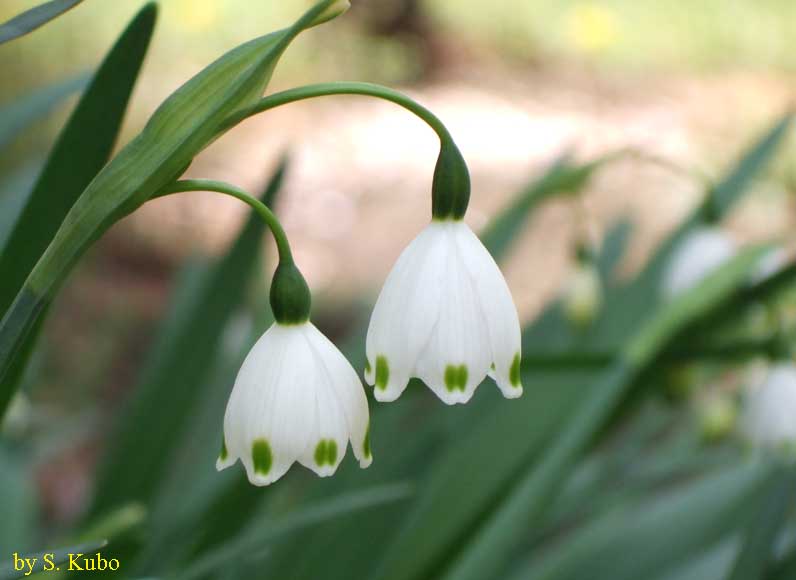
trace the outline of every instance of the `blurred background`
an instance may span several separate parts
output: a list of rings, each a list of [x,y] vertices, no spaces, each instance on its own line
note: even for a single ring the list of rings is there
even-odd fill
[[[626,279],[639,270],[654,247],[702,202],[705,186],[718,180],[743,150],[792,104],[796,80],[796,3],[789,0],[714,0],[638,2],[631,0],[489,0],[354,0],[347,16],[301,36],[280,62],[269,91],[320,81],[361,80],[383,83],[404,91],[436,113],[448,125],[471,168],[474,189],[467,221],[478,232],[563,154],[580,163],[619,153],[586,183],[579,196],[550,200],[534,212],[502,263],[523,323],[532,323],[563,290],[575,269],[575,245],[584,230],[596,241],[621,219],[634,223],[634,232],[617,272]],[[152,202],[113,227],[84,258],[53,306],[21,400],[5,426],[8,436],[22,446],[35,488],[25,550],[59,538],[82,518],[92,496],[95,470],[117,418],[123,412],[170,304],[179,273],[192,260],[223,256],[248,213],[239,202],[213,194],[187,194]],[[187,172],[192,177],[224,180],[260,193],[285,152],[290,161],[277,207],[313,293],[317,323],[336,341],[358,330],[399,252],[429,220],[431,177],[438,146],[435,134],[405,111],[387,103],[356,97],[332,97],[291,105],[246,121],[202,153]],[[213,59],[246,40],[287,24],[309,4],[303,1],[163,0],[157,29],[125,121],[120,146],[133,137],[164,98]],[[79,79],[90,73],[143,2],[89,0],[42,29],[0,48],[0,104],[24,98],[53,83]],[[791,136],[726,224],[736,241],[783,240],[793,231],[796,188],[796,142]],[[15,196],[32,183],[77,97],[75,92],[4,148],[0,168],[8,220]],[[263,303],[273,260],[256,271],[252,302]],[[0,5],[0,22],[36,4],[30,0],[4,0]],[[376,466],[388,440],[375,441]],[[270,237],[264,236],[267,257],[273,253]]]

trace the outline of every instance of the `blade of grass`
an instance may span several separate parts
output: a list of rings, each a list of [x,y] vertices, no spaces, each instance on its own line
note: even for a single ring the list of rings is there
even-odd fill
[[[756,580],[762,578],[773,560],[776,543],[796,496],[796,468],[780,466],[771,477],[760,498],[756,504],[758,508],[755,516],[745,533],[743,546],[736,559],[728,580]]]
[[[623,506],[593,520],[553,547],[530,555],[526,562],[516,567],[509,580],[578,580],[585,577],[591,580],[632,580],[652,577],[675,567],[691,556],[703,553],[723,538],[738,530],[739,526],[754,512],[748,500],[756,496],[764,485],[769,472],[765,466],[756,463],[729,468],[702,478],[698,481],[637,501],[627,501]]]
[[[230,564],[264,550],[272,542],[281,536],[302,530],[356,511],[365,510],[406,499],[411,496],[412,487],[406,484],[389,484],[368,489],[347,493],[313,506],[308,507],[274,522],[259,523],[251,528],[244,534],[206,554],[186,569],[175,576],[175,580],[188,580],[205,576]]]
[[[8,21],[0,25],[0,44],[8,42],[27,34],[40,27],[81,3],[84,0],[50,0],[50,1],[35,7],[22,13]]]
[[[82,191],[107,162],[117,138],[130,96],[148,48],[156,18],[156,8],[151,4],[142,9],[129,25],[100,66],[59,137],[3,248],[0,258],[0,276],[3,280],[0,290],[0,313],[5,313],[30,272],[45,250]],[[37,337],[40,323],[36,322],[18,346],[18,357],[10,362],[0,381],[0,418],[16,388]]]

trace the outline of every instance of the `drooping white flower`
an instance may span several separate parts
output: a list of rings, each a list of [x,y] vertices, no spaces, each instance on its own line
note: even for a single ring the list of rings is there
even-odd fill
[[[402,253],[386,281],[373,312],[367,336],[367,361],[365,376],[368,383],[374,385],[375,398],[380,401],[392,401],[400,396],[412,376],[420,378],[447,404],[466,403],[488,373],[495,381],[506,398],[517,398],[523,393],[520,378],[520,326],[516,309],[505,281],[493,258],[468,226],[459,220],[435,220],[420,233]]]
[[[713,227],[701,227],[686,235],[679,245],[674,251],[667,266],[663,280],[663,291],[666,298],[671,298],[695,286],[716,269],[725,263],[737,253],[737,247],[734,241],[720,229]]]
[[[741,430],[750,442],[760,447],[773,448],[796,445],[796,365],[789,363],[779,363],[770,369],[762,382],[749,392],[744,402],[741,418]]]
[[[568,320],[576,326],[581,327],[588,326],[599,311],[602,301],[602,288],[599,273],[592,263],[580,263],[576,268],[572,275],[566,288],[563,298],[564,311]]]
[[[361,381],[342,353],[310,322],[298,324],[273,324],[254,346],[246,358],[237,376],[225,413],[222,449],[217,462],[217,469],[221,470],[241,459],[250,482],[256,485],[267,485],[278,480],[296,460],[321,476],[332,475],[345,454],[349,441],[361,467],[367,467],[372,461],[369,439],[369,414],[367,401]]]

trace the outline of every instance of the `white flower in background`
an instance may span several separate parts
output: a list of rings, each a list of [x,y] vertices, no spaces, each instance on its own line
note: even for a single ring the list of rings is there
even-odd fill
[[[574,326],[583,327],[589,325],[593,320],[598,312],[602,302],[602,288],[599,273],[592,263],[578,263],[565,290],[563,298],[564,311],[567,318]]]
[[[733,240],[720,229],[712,227],[701,227],[688,234],[674,251],[667,266],[663,280],[663,287],[664,295],[668,298],[672,298],[679,294],[692,288],[730,259],[737,253],[737,247]]]
[[[762,382],[758,383],[757,387],[750,391],[745,399],[741,419],[741,428],[743,433],[750,442],[761,447],[779,447],[796,445],[796,365],[789,363],[780,363],[770,369]]]
[[[342,353],[311,322],[289,325],[275,324],[259,339],[246,358],[238,374],[225,412],[222,448],[216,469],[225,469],[240,459],[245,467],[250,482],[256,485],[267,485],[278,480],[296,460],[321,476],[332,475],[345,454],[349,440],[361,467],[367,467],[372,461],[369,440],[369,414],[367,401],[361,381]]]
[[[775,247],[765,253],[760,259],[756,267],[752,272],[750,279],[752,284],[758,284],[770,278],[776,274],[787,264],[789,255],[788,251],[783,247]]]
[[[447,404],[467,403],[479,383],[489,374],[495,381],[506,398],[517,398],[523,393],[520,378],[520,326],[516,309],[505,281],[493,258],[468,226],[460,220],[435,220],[420,233],[402,253],[386,281],[372,314],[366,342],[367,362],[365,375],[368,383],[374,385],[375,398],[380,401],[393,401],[400,396],[412,376],[420,378]]]

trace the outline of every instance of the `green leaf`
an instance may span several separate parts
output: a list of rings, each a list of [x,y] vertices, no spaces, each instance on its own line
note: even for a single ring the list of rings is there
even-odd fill
[[[702,552],[733,532],[737,532],[739,525],[753,513],[748,499],[756,496],[765,482],[768,471],[758,463],[751,463],[713,474],[685,487],[681,485],[661,495],[630,501],[591,522],[543,553],[533,553],[526,562],[518,565],[509,580],[623,580],[653,577]]]
[[[218,137],[218,128],[229,115],[241,107],[256,101],[263,91],[281,55],[294,38],[305,29],[316,24],[316,19],[332,4],[332,0],[322,0],[288,28],[253,40],[231,51],[207,67],[176,91],[158,108],[141,133],[96,175],[71,209],[47,249],[37,263],[0,324],[0,411],[4,410],[11,387],[5,383],[14,358],[22,348],[26,336],[76,262],[89,245],[117,220],[133,211],[181,174],[197,153]]]
[[[252,211],[247,223],[229,252],[199,276],[191,276],[190,283],[179,285],[183,290],[174,297],[170,313],[152,350],[152,355],[139,379],[134,398],[119,426],[101,466],[92,514],[97,515],[127,502],[138,501],[147,504],[165,476],[183,428],[191,414],[194,404],[202,395],[202,387],[209,387],[207,379],[216,359],[216,353],[223,330],[244,299],[248,284],[255,272],[265,226],[264,222]],[[284,160],[275,173],[263,197],[266,205],[272,204],[281,186],[286,166]]]
[[[0,150],[7,145],[23,130],[31,124],[44,116],[71,94],[84,88],[87,84],[89,79],[88,75],[83,75],[52,84],[18,98],[12,103],[4,105],[0,110]]]
[[[81,3],[83,0],[50,0],[50,1],[35,7],[23,13],[0,25],[0,44],[2,44],[27,34],[40,27]]]
[[[500,261],[505,255],[513,241],[517,238],[529,216],[541,202],[560,194],[572,194],[581,190],[588,182],[596,170],[600,168],[609,157],[602,158],[583,165],[573,164],[569,155],[562,155],[552,164],[549,169],[517,195],[507,208],[494,218],[480,236],[484,244],[496,261]]]
[[[107,545],[107,541],[101,540],[59,549],[46,550],[38,553],[30,554],[20,554],[19,557],[31,558],[37,558],[36,569],[41,572],[45,555],[51,555],[52,561],[56,566],[68,562],[71,554],[80,554],[95,553],[103,548]],[[0,564],[0,580],[18,580],[21,576],[20,571],[15,570],[13,557],[9,560]],[[8,557],[7,553],[4,557]]]
[[[467,542],[461,545],[459,554],[443,577],[447,580],[466,580],[493,577],[500,571],[517,540],[528,523],[538,519],[555,493],[558,484],[566,475],[574,462],[587,448],[604,426],[638,375],[682,328],[708,312],[743,284],[764,250],[759,248],[744,252],[704,280],[697,287],[674,300],[659,312],[635,334],[616,361],[593,381],[576,411],[541,459],[519,477],[515,485]]]
[[[779,534],[796,497],[796,468],[780,466],[775,472],[755,504],[757,508],[755,516],[745,533],[743,546],[736,559],[728,580],[752,580],[761,579],[769,568],[774,556]]]
[[[609,231],[604,240],[596,261],[597,268],[604,283],[610,284],[614,276],[616,267],[618,266],[624,256],[633,229],[632,224],[629,220],[623,219],[614,225]]]
[[[156,18],[156,8],[151,3],[140,11],[113,47],[99,68],[59,137],[3,248],[0,258],[0,275],[4,281],[0,288],[0,312],[5,313],[30,272],[43,253],[82,191],[106,163],[114,147],[131,94],[150,41]],[[17,348],[19,354],[15,360],[8,360],[5,372],[0,372],[0,415],[1,417],[15,389],[38,332],[29,332],[27,341],[21,336]]]
[[[406,484],[390,484],[348,493],[298,511],[274,522],[268,521],[251,526],[247,531],[211,552],[205,554],[183,571],[175,576],[179,580],[188,580],[201,577],[261,552],[279,537],[318,525],[356,511],[365,510],[403,500],[411,496],[412,487]]]
[[[3,521],[0,527],[0,544],[3,548],[2,559],[8,557],[7,549],[15,547],[17,551],[29,549],[34,536],[35,524],[38,518],[37,500],[32,470],[0,447],[0,511],[3,515]]]

